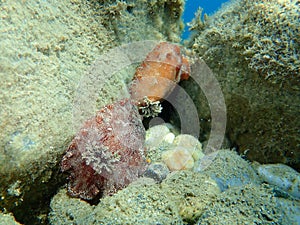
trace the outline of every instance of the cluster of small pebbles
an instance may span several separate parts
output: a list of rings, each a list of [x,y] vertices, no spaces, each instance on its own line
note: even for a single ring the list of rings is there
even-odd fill
[[[204,157],[204,153],[202,151],[202,145],[197,138],[187,134],[180,134],[176,135],[176,131],[171,124],[161,124],[149,128],[146,132],[146,144],[148,160],[155,163],[163,163],[167,166],[170,171],[189,170],[193,169],[197,161]]]

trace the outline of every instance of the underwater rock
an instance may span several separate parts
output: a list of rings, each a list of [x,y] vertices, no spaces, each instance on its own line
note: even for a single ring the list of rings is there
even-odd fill
[[[160,124],[162,125],[157,125],[150,127],[147,131],[146,129],[145,145],[151,147],[157,147],[165,142],[169,143],[170,144],[173,142],[175,137],[171,137],[173,133],[172,133],[167,125],[168,124]]]
[[[220,84],[225,97],[227,116],[226,132],[230,141],[240,154],[245,155],[248,159],[262,163],[284,163],[300,171],[300,158],[299,137],[300,117],[299,110],[300,100],[299,96],[300,62],[300,51],[299,21],[300,9],[298,0],[284,1],[272,0],[266,1],[256,0],[252,1],[244,0],[231,1],[211,16],[205,17],[205,21],[201,21],[200,17],[193,21],[200,26],[195,26],[194,34],[188,45],[198,57],[201,57],[214,73]],[[192,81],[185,81],[182,85],[192,98],[197,106],[199,117],[202,121],[201,126],[203,136],[208,135],[210,130],[210,113],[206,98],[197,85],[193,84]]]
[[[176,136],[173,143],[174,146],[181,146],[185,148],[185,149],[189,151],[195,161],[196,161],[203,157],[204,155],[204,153],[202,151],[202,145],[199,141],[199,140],[194,137],[194,136],[186,134],[180,134]]]
[[[185,134],[180,134],[175,137],[175,138],[173,142],[169,147],[170,150],[163,152],[161,157],[163,162],[166,164],[171,171],[194,169],[195,162],[204,157],[204,153],[202,151],[202,144],[199,142],[200,141],[191,135]]]
[[[20,223],[16,222],[15,219],[12,214],[6,214],[0,213],[0,224],[7,225],[20,225]]]
[[[243,186],[247,184],[260,184],[260,180],[258,176],[255,171],[250,164],[239,156],[235,151],[227,150],[220,150],[212,154],[204,156],[204,157],[195,163],[194,171],[207,174],[213,179],[214,179],[219,186],[222,192],[232,187],[239,186]],[[206,167],[202,167],[203,164]]]
[[[87,200],[92,199],[101,193],[106,195],[114,193],[118,190],[126,186],[139,176],[145,169],[144,148],[144,138],[145,132],[136,107],[137,104],[142,115],[146,117],[155,116],[161,111],[160,100],[168,96],[178,82],[189,77],[190,67],[187,59],[183,59],[179,46],[166,42],[162,42],[155,47],[137,69],[132,82],[129,88],[131,95],[131,100],[125,99],[103,107],[97,114],[96,117],[85,122],[85,123],[71,143],[62,161],[61,165],[62,171],[70,171],[68,190],[70,195],[80,197]],[[173,141],[174,137],[171,133],[165,137],[166,141]],[[184,161],[182,162],[192,168],[194,160],[191,158],[192,167]],[[162,78],[169,81],[164,83],[165,80],[161,81]],[[152,78],[150,81],[145,78]]]
[[[17,220],[27,224],[41,224],[41,218],[38,214],[40,209],[45,213],[48,200],[62,183],[62,178],[58,170],[58,163],[69,142],[74,134],[72,113],[74,108],[74,99],[79,82],[84,80],[92,62],[98,58],[102,53],[121,44],[141,40],[167,40],[175,42],[180,42],[180,36],[184,1],[180,0],[169,2],[161,1],[153,1],[149,4],[143,0],[133,1],[118,1],[112,0],[100,1],[85,1],[53,0],[49,1],[28,0],[24,1],[1,1],[0,6],[0,37],[1,55],[0,59],[1,95],[1,113],[0,122],[1,126],[0,141],[0,207],[2,211],[13,212]],[[102,89],[98,89],[91,94],[99,96],[95,105],[97,109],[119,98],[119,91],[133,75],[125,72],[122,76],[112,73]],[[17,192],[7,192],[16,183],[20,183]],[[109,62],[116,60],[114,55],[105,59]],[[88,107],[91,113],[97,112]],[[90,98],[85,99],[91,102]]]
[[[181,0],[166,1],[162,0],[147,2],[142,0],[126,1],[106,0],[102,1],[100,5],[98,1],[92,1],[93,5],[91,6],[96,15],[93,16],[99,19],[100,18],[105,17],[105,27],[111,27],[120,43],[127,43],[139,40],[166,40],[178,43],[181,39],[181,31],[183,30],[183,26],[181,16],[183,13],[185,1]],[[102,12],[104,7],[107,11]]]
[[[147,157],[153,162],[164,162],[171,171],[190,169],[194,168],[194,163],[203,157],[204,157],[204,153],[202,151],[202,144],[194,137],[190,135],[186,134],[180,134],[176,136],[169,128],[171,126],[168,124],[161,124],[149,128],[146,132],[146,137]]]
[[[74,94],[81,77],[99,54],[115,45],[114,36],[102,25],[101,21],[92,16],[86,16],[92,14],[90,6],[79,1],[74,2],[57,0],[40,2],[36,0],[29,0],[25,2],[13,1],[1,2],[0,7],[1,24],[0,29],[0,47],[1,51],[0,66],[0,75],[1,79],[0,88],[1,115],[0,120],[1,127],[0,138],[0,211],[12,212],[17,220],[23,224],[42,224],[44,219],[39,215],[41,211],[45,212],[50,198],[62,183],[58,167],[61,156],[67,146],[67,141],[74,135],[72,124],[72,112],[74,104]],[[113,82],[115,86],[110,85],[106,86],[112,95],[117,82]]]
[[[168,191],[169,195],[172,196],[173,201],[176,202],[176,206],[178,207],[179,213],[185,223],[183,224],[195,224],[198,219],[203,213],[210,203],[214,202],[217,197],[221,192],[219,187],[217,183],[212,178],[205,174],[197,173],[187,170],[182,171],[177,171],[172,173],[162,182],[161,186]]]
[[[256,71],[259,75],[265,78],[266,82],[291,85],[296,87],[300,77],[300,73],[299,68],[300,64],[299,53],[300,55],[299,44],[299,19],[300,9],[298,0],[282,1],[275,0],[263,1],[255,0],[251,2],[243,0],[226,3],[223,7],[210,17],[206,16],[205,21],[201,21],[201,18],[195,18],[194,23],[202,24],[201,29],[199,25],[195,30],[199,35],[194,35],[190,41],[191,48],[200,53],[203,57],[208,59],[209,55],[223,52],[223,57],[225,57],[224,47],[226,48],[230,47],[236,50],[238,55],[241,57],[240,62],[246,62],[249,68]],[[240,32],[249,31],[246,33],[236,33],[232,31]],[[224,43],[223,50],[219,49]],[[217,49],[211,49],[214,45]],[[234,15],[239,12],[238,16]],[[211,58],[210,61],[215,59]]]
[[[92,206],[88,203],[76,198],[70,198],[67,194],[65,189],[61,189],[53,198],[51,202],[51,211],[49,215],[50,224],[121,224],[184,224],[185,221],[191,224],[195,223],[204,210],[206,206],[212,202],[220,192],[216,183],[206,175],[189,171],[180,171],[169,175],[162,183],[156,183],[144,185],[138,185],[135,183],[143,183],[138,181],[145,178],[140,178],[135,182],[111,196],[104,197],[98,205]]]
[[[270,188],[266,186],[260,186],[250,184],[240,187],[234,187],[227,190],[218,195],[216,200],[210,205],[205,210],[196,224],[201,225],[216,224],[220,225],[237,224],[297,224],[293,217],[291,218],[286,208],[282,208],[277,198],[274,197],[274,194]]]
[[[192,169],[194,166],[194,160],[192,156],[191,152],[183,147],[175,147],[177,148],[163,152],[161,157],[163,162],[165,163],[170,170],[171,171],[185,170]]]
[[[131,100],[125,99],[104,107],[98,111],[95,117],[87,120],[71,143],[61,162],[62,171],[66,171],[70,174],[68,186],[68,191],[70,195],[86,199],[91,199],[100,194],[112,194],[125,187],[143,173],[146,165],[144,155],[144,143],[145,131],[139,114],[137,108]]]
[[[147,149],[147,158],[152,162],[161,162],[161,157],[162,153],[170,149],[175,137],[175,135],[169,130],[170,124],[159,124],[161,125],[156,125],[151,127],[147,130],[146,131],[145,146]]]
[[[151,178],[155,180],[155,181],[159,183],[163,181],[161,180],[164,180],[170,172],[167,166],[163,163],[151,163],[147,168],[144,174],[142,175],[145,177]]]
[[[289,166],[282,164],[267,164],[265,165],[261,165],[257,167],[257,171],[259,175],[263,181],[275,186],[294,197],[300,199],[300,174]]]
[[[278,203],[283,210],[287,215],[287,217],[289,217],[291,221],[293,221],[295,222],[290,224],[300,225],[300,201],[295,201],[295,199],[277,198],[278,202]]]

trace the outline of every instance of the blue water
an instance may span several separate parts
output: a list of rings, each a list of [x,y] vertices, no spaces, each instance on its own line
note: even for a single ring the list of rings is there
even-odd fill
[[[185,25],[193,19],[195,13],[199,7],[203,8],[203,14],[205,13],[209,15],[212,14],[221,7],[222,3],[229,1],[227,0],[186,0],[185,9],[184,13],[183,18]],[[185,29],[183,35],[182,33],[182,38],[185,39],[187,39],[188,38],[190,33],[187,26],[185,26]]]

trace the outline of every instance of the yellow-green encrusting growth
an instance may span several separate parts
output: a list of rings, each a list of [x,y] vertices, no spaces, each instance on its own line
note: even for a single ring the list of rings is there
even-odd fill
[[[213,55],[218,54],[230,48],[234,49],[247,62],[248,67],[256,71],[266,79],[273,83],[281,84],[287,82],[295,85],[300,78],[300,17],[300,4],[298,0],[269,0],[257,1],[242,0],[236,1],[222,7],[224,8],[211,17],[205,17],[205,21],[199,20],[201,11],[199,11],[197,16],[190,25],[192,30],[204,31],[199,38],[196,35],[191,43],[192,48],[205,58],[214,59]],[[213,50],[210,46],[214,46]]]
[[[201,20],[201,10],[197,13],[195,18],[190,24],[193,33],[190,39],[186,44],[193,50],[197,57],[201,57],[211,69],[218,80],[224,94],[227,111],[227,134],[232,145],[236,147],[238,151],[249,159],[266,163],[283,162],[300,170],[299,129],[300,125],[299,114],[300,99],[299,94],[300,68],[300,27],[300,4],[298,0],[234,0],[225,5],[221,9],[211,16],[204,16],[204,20]],[[210,112],[205,96],[195,89],[196,85],[191,81],[181,84],[193,99],[198,110],[202,130],[200,140],[204,140],[209,137],[210,123]]]
[[[46,201],[61,182],[61,178],[58,167],[61,156],[75,133],[73,129],[73,112],[78,85],[84,80],[93,62],[110,49],[128,42],[144,40],[163,40],[175,42],[179,41],[182,28],[180,16],[183,10],[184,0],[125,1],[113,0],[108,1],[98,0],[87,1],[81,0],[53,0],[47,1],[29,0],[23,1],[5,0],[0,2],[0,124],[0,210],[7,212],[13,212],[17,220],[30,224],[41,224],[47,220],[45,216],[37,215],[40,210],[32,210],[33,206],[40,209],[47,207]],[[84,93],[98,96],[93,108],[86,109],[93,113],[102,106],[113,102],[120,97],[120,90],[126,88],[126,80],[132,80],[132,72],[124,71],[117,73],[112,73],[110,79],[95,93]],[[108,57],[107,62],[115,60]]]

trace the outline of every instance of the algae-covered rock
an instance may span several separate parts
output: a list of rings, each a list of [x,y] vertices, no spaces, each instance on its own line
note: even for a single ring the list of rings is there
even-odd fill
[[[225,5],[210,18],[206,17],[204,22],[196,18],[191,24],[191,29],[200,32],[194,35],[190,43],[192,49],[205,58],[209,62],[216,60],[216,55],[230,48],[234,49],[242,57],[241,62],[246,61],[248,67],[254,70],[271,83],[283,84],[287,83],[287,85],[297,89],[300,76],[299,41],[299,3],[297,0],[285,1],[269,0],[271,1],[261,1],[235,0]],[[223,54],[224,61],[227,61]],[[198,24],[203,24],[200,26],[195,26]]]
[[[271,189],[266,186],[258,186],[250,184],[242,187],[235,187],[226,191],[222,192],[212,204],[208,206],[202,215],[197,224],[201,225],[212,224],[218,224],[222,225],[233,224],[292,224],[297,224],[293,217],[291,219],[288,209],[280,206],[279,199],[274,197],[274,194]]]
[[[183,222],[196,222],[197,218],[201,215],[206,205],[212,201],[220,191],[217,185],[212,179],[207,176],[189,171],[182,171],[172,174],[165,180],[161,184],[140,180],[132,184],[110,197],[106,197],[96,206],[92,206],[78,199],[73,199],[66,195],[66,191],[62,190],[53,198],[51,203],[50,224],[66,224],[70,223],[83,224],[176,224],[183,224]],[[87,213],[80,213],[85,211]]]
[[[86,202],[78,198],[70,198],[67,194],[67,190],[64,188],[59,191],[53,198],[51,202],[51,208],[54,212],[58,211],[62,214],[60,215],[56,215],[56,217],[52,216],[50,219],[50,224],[69,224],[75,222],[73,223],[82,224],[92,224],[93,220],[92,219],[94,215],[93,210],[94,207],[89,204]]]
[[[177,172],[171,173],[169,177],[162,184],[162,186],[166,191],[167,189],[170,196],[178,207],[180,215],[185,223],[194,224],[197,220],[202,214],[204,210],[209,204],[215,200],[216,196],[220,193],[220,189],[215,181],[210,177],[205,174],[198,173],[194,173],[189,171],[181,171]]]
[[[278,202],[281,207],[285,212],[285,214],[289,217],[292,222],[293,220],[293,224],[297,225],[300,224],[300,201],[295,201],[294,199],[278,198]]]
[[[266,165],[261,165],[257,167],[257,172],[263,181],[275,186],[294,197],[300,199],[300,175],[299,173],[288,166],[283,164],[264,164]]]
[[[299,18],[300,12],[299,1],[279,1],[275,0],[265,1],[259,1],[238,0],[229,2],[211,17],[205,17],[205,21],[200,21],[199,17],[191,23],[194,33],[188,45],[198,57],[202,58],[213,71],[221,86],[225,99],[227,110],[227,133],[231,143],[241,154],[245,154],[248,159],[255,160],[264,163],[273,163],[278,162],[285,163],[299,170],[300,168],[299,130],[300,124],[299,113],[300,97],[299,99],[300,61],[299,57],[300,53]],[[195,85],[190,80],[183,84],[186,90],[195,101],[202,124],[203,133],[208,133],[210,128],[209,123],[210,118],[209,107],[204,96],[200,90],[195,90]]]
[[[44,201],[48,201],[51,194],[60,180],[58,176],[58,170],[54,168],[59,161],[62,153],[73,134],[72,111],[74,94],[78,81],[100,52],[114,45],[107,29],[90,17],[89,6],[65,1],[28,1],[24,2],[12,1],[5,1],[0,4],[0,15],[1,19],[0,32],[0,75],[1,79],[0,90],[1,113],[0,122],[1,131],[0,138],[0,190],[1,196],[0,207],[13,212],[16,218],[23,223],[29,220],[33,216],[32,208],[42,207]]]
[[[3,225],[17,225],[21,223],[16,222],[15,219],[12,214],[6,214],[0,213],[0,224]]]
[[[174,42],[180,42],[180,33],[183,29],[183,23],[180,18],[183,12],[184,4],[184,0],[171,0],[173,1],[161,0],[140,1],[132,0],[123,1],[111,0],[92,0],[94,8],[98,13],[100,17],[104,17],[104,21],[103,24],[114,32],[118,41],[123,42],[152,39],[161,40],[168,40]],[[102,10],[104,8],[107,10]]]
[[[234,163],[239,157],[237,154],[229,151],[220,151],[221,155],[217,158],[215,163],[201,173],[189,171],[185,171],[173,172],[164,180],[159,185],[149,178],[142,178],[133,183],[126,188],[118,192],[114,195],[103,198],[98,204],[93,206],[79,199],[71,198],[66,194],[66,190],[62,189],[51,201],[51,212],[49,218],[50,224],[68,224],[72,223],[79,224],[243,224],[247,223],[268,224],[297,224],[299,206],[299,202],[291,199],[278,196],[276,190],[267,185],[258,183],[255,177],[245,181],[239,185],[232,185],[221,192],[217,182],[209,176],[214,175],[208,171],[224,170],[224,172],[220,172],[220,176],[225,175],[224,179],[230,179],[235,176],[239,177],[246,171],[237,172],[242,169],[241,162]],[[216,166],[215,170],[211,168]]]
[[[259,184],[260,180],[256,172],[251,166],[248,162],[241,158],[235,151],[225,150],[220,150],[212,154],[204,157],[194,166],[194,171],[206,174],[216,181],[221,190],[223,191],[229,188],[237,186],[243,186],[249,184]]]
[[[92,73],[97,73],[104,77],[102,71],[97,71],[97,63],[91,70],[91,65],[101,55],[113,47],[128,41],[150,39],[179,40],[181,17],[183,1],[153,1],[146,3],[142,1],[91,1],[71,0],[59,1],[55,0],[47,1],[41,1],[31,0],[23,2],[9,0],[0,2],[0,75],[1,81],[0,88],[0,126],[1,130],[0,139],[0,208],[4,211],[13,212],[16,219],[22,223],[33,224],[45,223],[47,219],[43,215],[47,214],[47,203],[59,184],[63,182],[58,166],[61,156],[76,132],[72,127],[81,126],[81,120],[76,121],[74,110],[78,105],[91,115],[100,107],[124,96],[120,91],[126,89],[126,84],[133,75],[132,71],[124,71],[109,74],[109,78],[101,83],[105,84],[98,89],[85,83]],[[108,55],[103,64],[108,65],[114,68],[110,62],[115,60],[118,55]],[[91,103],[92,107],[86,107],[77,99],[86,97],[85,101]],[[89,100],[89,94],[96,96],[95,101]],[[166,18],[170,18],[167,23],[158,23]],[[164,26],[174,27],[166,32]]]

